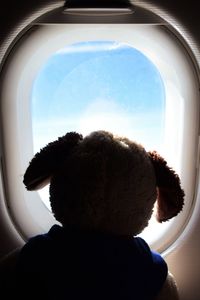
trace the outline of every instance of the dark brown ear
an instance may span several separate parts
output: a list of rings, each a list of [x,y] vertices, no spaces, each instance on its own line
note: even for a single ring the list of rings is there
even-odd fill
[[[34,156],[29,165],[25,173],[23,182],[28,190],[36,190],[41,188],[49,183],[51,177],[57,169],[58,170],[67,157],[75,146],[83,139],[82,135],[75,132],[69,132],[64,136],[59,138],[55,141],[50,143]]]
[[[181,186],[179,177],[174,171],[174,170],[167,166],[167,162],[155,151],[148,153],[154,167],[156,177],[158,193],[157,202],[157,220],[160,222],[166,221],[177,215],[182,209],[184,204],[184,192]]]

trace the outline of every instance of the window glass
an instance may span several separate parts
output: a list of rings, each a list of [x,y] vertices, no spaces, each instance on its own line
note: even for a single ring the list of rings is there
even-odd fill
[[[36,152],[46,144],[69,131],[78,131],[84,135],[95,130],[109,130],[118,134],[124,135],[142,144],[148,149],[161,149],[164,139],[165,109],[165,96],[164,85],[159,72],[153,63],[141,52],[126,44],[110,41],[94,41],[92,42],[83,42],[70,45],[58,51],[47,60],[41,69],[34,83],[32,95],[32,119],[34,150]],[[43,201],[50,210],[48,186],[39,192]],[[155,230],[159,230],[158,225],[152,217],[151,224],[152,229],[146,233],[149,238],[149,232],[155,235]]]
[[[40,71],[34,83],[32,95],[32,118],[34,149],[36,151],[50,141],[64,134],[69,131],[78,131],[84,135],[92,131],[104,129],[109,130],[115,133],[124,135],[145,145],[144,147],[157,149],[161,146],[164,136],[165,93],[163,83],[159,72],[155,66],[143,53],[128,45],[116,42],[108,41],[98,41],[94,42],[82,42],[71,45],[58,51],[48,59]]]

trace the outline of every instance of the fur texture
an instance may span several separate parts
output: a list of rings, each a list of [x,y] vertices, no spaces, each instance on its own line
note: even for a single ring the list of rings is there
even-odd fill
[[[184,201],[183,202],[184,196],[184,192],[181,187],[179,178],[177,174],[171,168],[167,166],[167,162],[155,151],[149,152],[150,158],[153,164],[155,171],[158,190],[157,207],[157,220],[160,222],[166,221],[177,215],[181,211],[183,207]]]
[[[147,225],[152,213],[154,204],[158,196],[157,206],[158,208],[157,217],[158,221],[162,222],[178,214],[182,210],[184,193],[180,186],[180,181],[178,175],[171,169],[167,165],[166,161],[155,152],[147,153],[142,146],[125,138],[115,136],[111,133],[103,131],[98,131],[90,134],[83,139],[82,135],[74,132],[68,133],[56,141],[49,144],[36,154],[29,166],[24,176],[24,183],[29,190],[37,189],[44,185],[50,180],[50,201],[55,218],[64,225],[71,225],[91,230],[95,230],[112,233],[119,235],[136,235],[142,231]]]
[[[35,155],[25,173],[23,182],[28,190],[35,190],[39,189],[48,184],[52,175],[58,170],[65,159],[70,153],[75,146],[83,139],[82,136],[74,132],[69,132],[65,136],[58,138],[58,140],[50,143],[45,147],[41,151]]]

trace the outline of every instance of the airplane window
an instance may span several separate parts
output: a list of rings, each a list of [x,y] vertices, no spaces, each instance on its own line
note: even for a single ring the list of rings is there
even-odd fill
[[[79,43],[67,46],[59,50],[48,59],[39,72],[34,82],[32,94],[32,116],[33,142],[34,152],[38,152],[44,145],[69,131],[76,131],[85,135],[95,130],[109,130],[112,132],[126,136],[144,145],[147,150],[157,149],[159,151],[162,147],[164,138],[165,110],[165,96],[164,85],[160,73],[151,61],[142,53],[129,45],[110,41],[93,41]],[[41,198],[50,211],[48,187],[39,191]],[[148,237],[151,233],[151,227],[148,231]]]
[[[34,152],[39,151],[44,145],[69,131],[76,131],[85,135],[95,130],[109,130],[115,133],[126,136],[144,145],[147,150],[157,149],[159,151],[163,146],[164,141],[165,107],[165,96],[164,85],[160,73],[154,65],[144,54],[127,44],[108,41],[93,41],[79,43],[67,46],[59,50],[49,58],[39,72],[34,82],[32,94],[32,116],[33,142]],[[41,198],[50,211],[48,187],[39,191]],[[150,228],[147,235],[156,235]]]
[[[47,143],[60,135],[64,135],[68,131],[77,131],[86,134],[94,130],[110,130],[118,134],[125,135],[144,144],[149,149],[161,147],[163,141],[164,129],[165,94],[163,81],[159,72],[152,62],[143,54],[129,45],[115,42],[94,41],[92,42],[84,42],[71,45],[59,50],[48,59],[45,64],[39,72],[33,86],[32,99],[32,115],[33,137],[34,150],[36,152]]]
[[[149,226],[142,234],[152,247],[159,251],[164,251],[175,242],[187,224],[193,205],[196,180],[196,165],[198,134],[198,112],[199,108],[198,79],[193,53],[186,44],[185,40],[172,27],[159,24],[90,24],[42,24],[36,23],[23,36],[16,41],[5,61],[1,77],[1,96],[5,168],[7,183],[7,201],[10,214],[20,233],[25,238],[41,232],[46,232],[55,221],[51,213],[48,201],[48,188],[37,192],[27,192],[22,183],[22,177],[27,166],[34,153],[50,141],[64,134],[68,131],[75,130],[85,135],[91,131],[99,129],[111,130],[115,133],[126,136],[143,144],[147,150],[157,150],[179,174],[186,193],[186,203],[183,211],[177,219],[160,225],[152,218]]]

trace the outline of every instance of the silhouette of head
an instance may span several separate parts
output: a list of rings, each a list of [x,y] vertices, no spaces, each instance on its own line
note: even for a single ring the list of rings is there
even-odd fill
[[[164,159],[156,152],[146,152],[142,146],[126,138],[115,136],[112,133],[104,131],[96,131],[85,137],[75,132],[69,132],[64,136],[55,141],[50,143],[34,156],[27,169],[24,176],[24,184],[28,190],[37,190],[50,182],[50,202],[55,218],[65,226],[73,226],[90,230],[96,230],[121,235],[136,235],[142,231],[147,225],[152,213],[155,202],[157,201],[157,220],[160,222],[168,220],[178,214],[182,209],[184,201],[184,193],[181,188],[179,176],[169,167]]]

